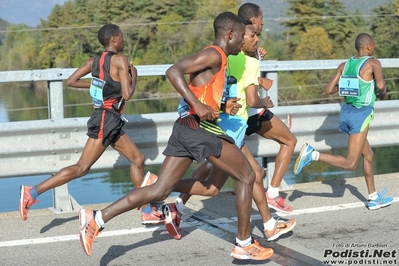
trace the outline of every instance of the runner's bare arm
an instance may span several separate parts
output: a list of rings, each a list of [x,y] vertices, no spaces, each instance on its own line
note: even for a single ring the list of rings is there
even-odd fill
[[[246,93],[246,101],[249,107],[256,108],[270,108],[274,107],[274,105],[270,99],[270,97],[260,98],[259,94],[258,93],[258,86],[257,86],[253,84],[248,86],[247,86],[245,91]]]
[[[73,72],[66,82],[67,86],[78,88],[85,88],[89,89],[90,87],[90,83],[91,82],[80,79],[82,78],[90,73],[91,73],[93,60],[94,60],[94,57],[87,59],[85,63],[79,68]]]
[[[326,94],[329,95],[338,92],[338,85],[340,77],[342,74],[345,63],[341,63],[336,70],[335,74],[334,75],[327,85],[325,89]]]
[[[383,76],[382,68],[381,64],[379,60],[374,58],[375,59],[371,59],[372,61],[370,62],[373,69],[374,78],[376,83],[376,85],[381,95],[386,93],[386,83]]]
[[[114,55],[111,59],[111,63],[115,68],[117,70],[117,74],[122,90],[122,96],[125,101],[129,100],[132,96],[135,91],[136,82],[132,81],[133,77],[130,77],[129,70],[129,64],[127,59],[125,55],[120,54],[116,54],[118,55]],[[134,79],[136,80],[137,77],[135,75]],[[111,72],[112,74],[112,69]]]
[[[166,76],[177,91],[182,95],[189,106],[194,109],[195,113],[199,116],[201,120],[214,120],[219,115],[213,111],[211,107],[203,104],[199,101],[191,91],[184,75],[189,74],[196,74],[195,78],[197,83],[204,83],[202,84],[194,84],[197,86],[203,85],[209,82],[216,72],[220,70],[222,60],[220,54],[215,49],[209,48],[211,49],[205,49],[194,55],[184,58],[169,68],[166,72]]]

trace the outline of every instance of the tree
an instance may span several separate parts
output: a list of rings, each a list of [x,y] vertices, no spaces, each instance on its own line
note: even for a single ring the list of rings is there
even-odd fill
[[[295,55],[294,60],[309,60],[328,59],[332,58],[334,54],[332,45],[325,28],[319,27],[314,27],[312,28],[308,28],[307,32],[302,33],[300,36],[300,42],[295,50]]]
[[[376,43],[376,47],[375,56],[383,58],[399,58],[398,44],[397,42],[399,38],[399,15],[395,12],[398,2],[398,0],[396,2],[392,1],[385,6],[379,6],[373,9],[373,13],[377,15],[376,17],[372,19],[371,26],[372,36]],[[397,78],[399,72],[395,69],[384,69],[383,73],[387,83],[388,93],[388,99],[399,99],[399,90],[398,88],[399,82]]]
[[[330,59],[334,56],[332,43],[325,29],[325,28],[320,27],[307,28],[307,32],[301,34],[299,43],[295,50],[295,55],[294,60],[311,60]],[[296,99],[306,100],[313,99],[320,99],[325,97],[324,90],[324,85],[331,76],[328,72],[320,70],[315,71],[297,71],[292,74],[291,79],[293,83],[304,88],[299,90],[298,91],[298,95],[295,96]]]
[[[3,44],[1,52],[2,52],[0,68],[3,70],[10,70],[17,69],[22,70],[39,68],[37,61],[38,47],[37,45],[39,41],[37,37],[30,31],[26,25],[21,24],[19,25],[10,25],[6,30],[7,34]]]
[[[287,15],[295,18],[281,22],[289,29],[284,33],[287,37],[289,50],[289,54],[293,55],[296,47],[300,41],[300,34],[307,31],[308,28],[315,27],[321,27],[325,28],[329,38],[332,42],[333,50],[335,55],[340,58],[343,56],[342,47],[349,43],[359,25],[355,24],[357,21],[350,18],[350,14],[346,11],[345,7],[341,1],[333,0],[289,0],[290,6],[288,10]],[[357,22],[362,23],[362,21]]]
[[[94,49],[93,46],[98,47],[98,41],[94,42],[90,40],[91,33],[94,29],[85,27],[88,23],[86,22],[85,15],[80,13],[76,12],[75,8],[82,8],[82,2],[75,3],[68,1],[62,6],[56,5],[53,9],[47,21],[41,21],[42,35],[41,49],[39,55],[39,60],[42,68],[65,67],[80,66],[88,56]]]

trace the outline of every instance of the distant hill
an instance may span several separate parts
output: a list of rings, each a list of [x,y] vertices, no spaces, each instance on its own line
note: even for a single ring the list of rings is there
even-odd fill
[[[289,8],[289,4],[287,0],[244,0],[243,3],[251,2],[256,4],[260,6],[263,12],[264,20],[264,30],[272,33],[276,33],[284,31],[284,27],[280,25],[280,21],[287,16],[285,11]],[[380,5],[385,5],[393,0],[341,0],[346,6],[348,11],[352,12],[358,8],[363,15],[368,15],[372,13],[372,9]]]
[[[37,27],[40,23],[40,18],[45,19],[46,20],[54,6],[58,4],[62,5],[66,0],[9,0],[7,1],[0,1],[0,17],[1,21],[7,21],[13,24],[25,24],[32,27]],[[264,29],[273,32],[280,32],[285,29],[279,23],[279,19],[286,17],[286,9],[289,7],[288,0],[244,0],[243,3],[250,2],[254,3],[260,6],[264,13]],[[371,14],[371,9],[379,5],[386,4],[392,0],[340,0],[347,6],[348,10],[353,10],[357,8],[364,14]]]

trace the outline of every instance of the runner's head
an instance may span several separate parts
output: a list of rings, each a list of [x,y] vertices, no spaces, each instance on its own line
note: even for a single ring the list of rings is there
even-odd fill
[[[242,49],[241,49],[244,54],[249,55],[253,54],[256,50],[258,46],[259,39],[254,25],[252,24],[247,24],[246,27],[244,39],[245,43],[243,44]]]
[[[215,35],[215,39],[228,43],[228,50],[224,51],[230,55],[237,55],[241,50],[241,48],[244,42],[245,26],[246,22],[241,18],[231,12],[223,12],[216,17],[213,24]]]
[[[255,4],[251,3],[246,3],[242,5],[241,5],[238,11],[238,16],[244,19],[245,20],[251,20],[254,25],[258,35],[260,35],[262,31],[263,24],[263,13],[259,6]]]
[[[107,24],[103,26],[102,26],[98,32],[98,39],[101,44],[105,47],[109,46],[110,44],[111,39],[114,39],[113,40],[117,46],[118,50],[122,51],[124,45],[123,34],[119,26],[112,24]]]
[[[364,54],[369,56],[373,55],[375,48],[375,43],[373,39],[369,34],[365,33],[361,33],[356,37],[355,46],[355,47],[358,52],[362,50]]]

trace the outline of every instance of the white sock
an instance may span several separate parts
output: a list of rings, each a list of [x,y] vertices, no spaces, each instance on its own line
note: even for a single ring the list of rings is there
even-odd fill
[[[98,226],[101,228],[104,226],[104,222],[102,218],[102,214],[101,210],[97,210],[99,211],[96,211],[95,218],[95,220]]]
[[[239,246],[244,247],[249,246],[252,242],[252,238],[251,236],[247,239],[242,241],[237,238],[236,237],[236,242]]]
[[[265,223],[263,223],[264,227],[264,229],[269,231],[274,229],[274,228],[276,224],[276,220],[272,217],[270,220]]]
[[[318,151],[314,150],[312,153],[312,158],[314,161],[318,161],[319,159],[320,153]]]
[[[376,191],[368,195],[369,200],[376,200],[378,197],[378,195]]]
[[[279,196],[279,187],[272,187],[271,184],[268,188],[267,193],[268,191],[268,197],[271,198],[275,198]]]
[[[175,200],[175,204],[176,208],[180,214],[182,214],[185,206],[184,205],[184,204],[181,198],[179,197],[178,196]]]

